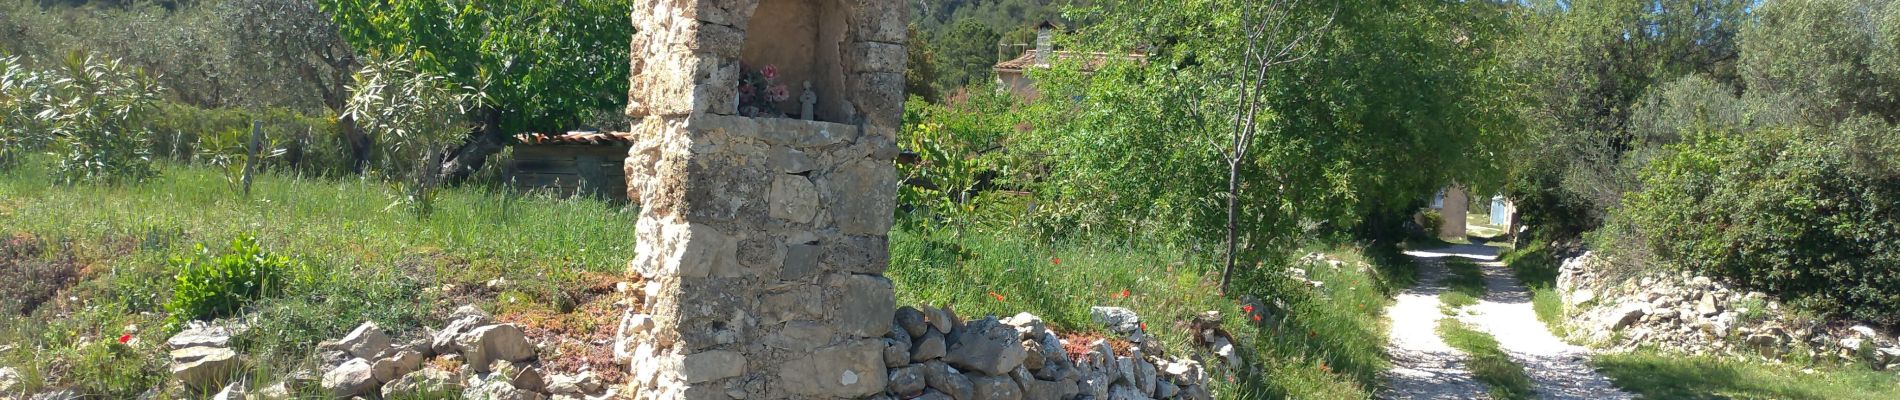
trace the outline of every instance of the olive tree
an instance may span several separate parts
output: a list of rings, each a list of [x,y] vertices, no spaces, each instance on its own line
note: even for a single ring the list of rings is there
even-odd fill
[[[361,53],[382,57],[410,59],[417,72],[447,79],[459,86],[482,88],[488,101],[474,111],[475,128],[443,161],[443,177],[455,182],[483,166],[487,157],[500,149],[510,135],[524,131],[551,132],[573,128],[586,112],[624,106],[629,64],[625,56],[632,34],[627,14],[634,2],[621,0],[319,0],[320,9],[330,14],[346,41]]]

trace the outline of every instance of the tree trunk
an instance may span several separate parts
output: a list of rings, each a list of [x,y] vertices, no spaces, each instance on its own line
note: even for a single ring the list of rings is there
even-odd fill
[[[1225,264],[1221,281],[1220,290],[1223,295],[1227,294],[1236,261],[1237,239],[1238,184],[1240,163],[1235,161],[1229,161],[1229,168],[1226,232],[1227,246]]]
[[[505,143],[506,137],[499,124],[501,111],[488,106],[481,111],[482,119],[479,127],[464,144],[452,152],[450,157],[443,161],[439,182],[457,186],[484,166],[488,157],[500,151]]]

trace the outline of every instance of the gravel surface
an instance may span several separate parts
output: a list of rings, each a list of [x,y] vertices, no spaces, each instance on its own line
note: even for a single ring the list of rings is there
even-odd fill
[[[1478,245],[1456,245],[1448,248],[1405,253],[1417,259],[1420,266],[1420,285],[1402,293],[1388,310],[1392,343],[1389,349],[1394,365],[1387,374],[1388,388],[1380,397],[1395,399],[1464,399],[1487,398],[1485,386],[1471,379],[1469,371],[1463,368],[1464,354],[1446,345],[1436,332],[1437,319],[1442,318],[1437,295],[1447,289],[1440,283],[1448,271],[1442,264],[1447,257],[1461,257],[1473,260],[1485,271],[1488,294],[1477,304],[1466,308],[1460,320],[1495,337],[1504,351],[1524,368],[1535,384],[1538,397],[1544,399],[1629,399],[1634,396],[1614,388],[1611,381],[1588,365],[1589,354],[1586,349],[1566,343],[1554,336],[1536,316],[1531,303],[1530,292],[1497,261],[1498,248]]]

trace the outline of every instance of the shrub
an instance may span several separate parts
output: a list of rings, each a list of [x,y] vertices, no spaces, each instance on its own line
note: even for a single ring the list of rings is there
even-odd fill
[[[82,50],[67,54],[44,94],[34,99],[45,109],[38,115],[57,139],[56,147],[64,153],[55,172],[64,182],[106,182],[139,181],[156,174],[149,156],[149,131],[136,122],[154,107],[160,90],[155,81],[142,70],[125,66],[117,60],[107,60]]]
[[[1421,234],[1425,237],[1437,237],[1440,230],[1445,222],[1445,217],[1436,210],[1423,210],[1418,213],[1417,222],[1422,231]]]
[[[1741,285],[1777,295],[1822,312],[1888,325],[1900,325],[1900,279],[1900,170],[1892,152],[1894,133],[1882,125],[1866,123],[1842,125],[1842,129],[1820,132],[1806,128],[1769,129],[1742,134],[1722,132],[1696,134],[1688,143],[1671,147],[1673,153],[1657,159],[1641,174],[1645,189],[1629,196],[1616,217],[1636,228],[1647,247],[1663,261],[1729,279]]]
[[[171,299],[166,305],[169,325],[175,328],[190,320],[219,317],[233,313],[254,300],[282,293],[287,276],[296,264],[289,258],[264,252],[253,237],[246,235],[233,240],[227,253],[211,258],[203,244],[195,245],[195,253],[188,257],[174,257],[170,263],[178,269]]]

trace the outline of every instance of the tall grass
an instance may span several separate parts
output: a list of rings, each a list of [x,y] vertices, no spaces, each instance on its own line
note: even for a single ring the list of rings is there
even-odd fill
[[[1783,399],[1812,400],[1891,399],[1900,398],[1900,379],[1891,372],[1876,372],[1857,366],[1807,368],[1793,364],[1774,364],[1707,356],[1687,356],[1649,351],[1639,351],[1625,354],[1602,354],[1595,357],[1593,365],[1614,381],[1618,387],[1645,398],[1690,399]]]
[[[164,260],[188,253],[197,242],[213,246],[250,233],[270,252],[289,256],[308,266],[293,272],[292,282],[281,296],[254,302],[244,312],[253,332],[239,337],[238,346],[262,372],[293,367],[322,339],[338,337],[365,319],[399,332],[438,322],[432,316],[460,304],[484,304],[504,296],[521,306],[562,308],[588,273],[618,273],[633,256],[635,211],[595,200],[546,198],[474,186],[443,190],[429,219],[418,219],[396,201],[402,189],[372,179],[308,179],[267,174],[255,181],[250,198],[239,195],[223,174],[201,166],[163,166],[161,175],[144,183],[110,186],[53,184],[45,161],[29,158],[0,174],[0,234],[26,237],[75,255],[83,270],[80,282],[62,292],[61,300],[28,315],[0,315],[0,342],[20,347],[0,355],[0,366],[18,366],[30,388],[73,386],[88,395],[107,398],[135,397],[164,374],[163,354],[145,354],[170,335],[160,327],[175,272]],[[131,330],[146,346],[119,346],[114,339]],[[482,284],[499,278],[508,283],[491,289]]]
[[[1053,326],[1066,331],[1102,334],[1101,328],[1089,322],[1088,308],[1098,305],[1127,307],[1136,311],[1172,354],[1191,354],[1187,321],[1200,311],[1219,311],[1225,316],[1224,327],[1248,347],[1249,368],[1233,382],[1217,382],[1217,393],[1230,398],[1366,398],[1381,384],[1377,374],[1387,366],[1382,351],[1385,341],[1381,313],[1392,291],[1411,285],[1411,267],[1395,250],[1365,251],[1354,245],[1327,246],[1308,250],[1325,252],[1346,261],[1344,268],[1304,265],[1310,279],[1326,282],[1319,290],[1296,285],[1281,277],[1287,261],[1264,262],[1236,279],[1235,295],[1246,294],[1287,304],[1284,312],[1264,313],[1261,321],[1253,321],[1238,302],[1220,295],[1213,257],[1169,245],[1108,244],[1083,241],[1046,243],[1020,239],[1029,236],[994,232],[953,235],[903,229],[892,233],[892,267],[886,274],[896,283],[900,304],[949,304],[967,318],[990,314],[1006,316],[1021,312],[1035,313]]]

